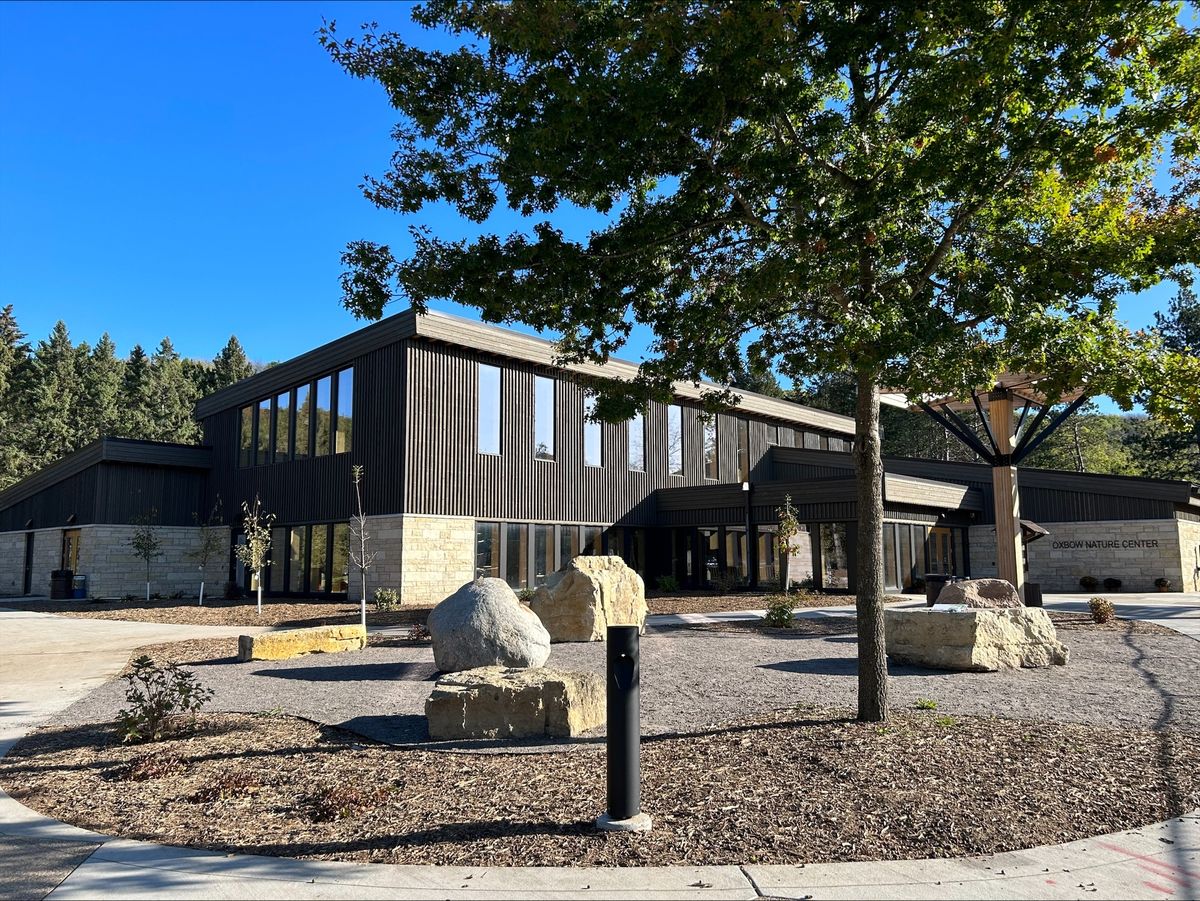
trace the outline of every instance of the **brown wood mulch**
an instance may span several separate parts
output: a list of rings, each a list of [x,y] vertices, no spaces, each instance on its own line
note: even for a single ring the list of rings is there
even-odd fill
[[[360,606],[356,603],[264,598],[261,616],[253,600],[206,599],[203,608],[193,599],[177,599],[124,601],[120,600],[46,600],[6,599],[1,602],[7,607],[72,617],[174,624],[240,626],[297,627],[356,623],[360,621]],[[423,624],[431,608],[427,606],[404,607],[397,611],[378,612],[368,603],[368,625],[385,626]]]
[[[1160,821],[1200,806],[1200,736],[1193,732],[1150,732],[897,711],[887,725],[855,723],[838,711],[790,710],[692,734],[649,740],[643,746],[643,808],[655,820],[652,833],[635,836],[595,832],[592,821],[605,808],[603,757],[582,765],[578,755],[549,753],[534,756],[449,754],[381,746],[344,732],[285,716],[232,714],[203,715],[195,732],[150,745],[120,746],[110,726],[46,727],[23,739],[0,763],[0,781],[7,792],[39,812],[102,833],[215,850],[327,859],[446,865],[628,865],[784,863],[971,855],[1067,841]]]

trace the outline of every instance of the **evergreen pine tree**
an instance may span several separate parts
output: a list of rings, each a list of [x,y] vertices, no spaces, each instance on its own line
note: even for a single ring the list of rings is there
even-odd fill
[[[83,375],[84,390],[79,416],[80,434],[86,436],[82,444],[97,438],[117,434],[123,415],[121,407],[124,363],[116,356],[116,346],[106,331],[86,360]]]
[[[253,374],[256,369],[247,357],[241,344],[235,335],[231,335],[226,344],[213,360],[210,372],[210,379],[206,393],[211,393],[233,384]]]
[[[148,396],[150,404],[148,412],[151,422],[151,430],[148,436],[156,440],[183,443],[191,443],[199,437],[199,429],[192,415],[192,409],[197,397],[195,386],[189,377],[185,365],[168,337],[164,337],[150,362],[149,387]]]
[[[28,366],[23,368],[16,384],[19,421],[17,432],[23,458],[19,461],[18,476],[23,477],[68,454],[79,446],[76,418],[82,406],[83,383],[79,360],[79,349],[71,341],[66,325],[60,320],[55,326],[48,340],[39,341]]]
[[[17,398],[17,385],[22,369],[29,364],[30,347],[16,321],[13,305],[9,304],[0,310],[0,436],[4,436],[0,443],[0,491],[19,479],[18,471],[23,471],[21,460],[23,452],[18,439],[18,427],[22,420],[20,405]]]
[[[122,380],[121,395],[122,418],[115,432],[116,436],[147,438],[151,436],[152,424],[150,412],[151,405],[150,396],[151,385],[150,360],[141,345],[137,344],[132,349],[125,363]]]

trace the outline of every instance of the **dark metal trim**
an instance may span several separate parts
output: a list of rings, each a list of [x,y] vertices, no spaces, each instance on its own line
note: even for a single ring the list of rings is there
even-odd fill
[[[977,437],[967,430],[964,423],[944,404],[942,408],[945,414],[940,413],[924,401],[918,401],[920,407],[937,422],[984,459],[990,462],[992,455]]]
[[[1018,463],[1033,453],[1042,442],[1059,428],[1064,421],[1076,410],[1090,399],[1087,395],[1082,395],[1073,401],[1063,410],[1045,427],[1022,448],[1018,448],[1013,455],[1013,463]]]
[[[989,415],[985,413],[980,402],[978,393],[972,395],[973,403],[984,427],[985,433],[993,449],[995,459],[999,459],[1001,455],[1000,449],[991,424]],[[994,392],[989,397],[989,403],[992,396],[996,393]]]

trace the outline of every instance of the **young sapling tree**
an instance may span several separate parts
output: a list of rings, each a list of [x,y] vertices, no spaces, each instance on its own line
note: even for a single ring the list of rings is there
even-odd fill
[[[785,596],[790,593],[791,582],[789,574],[792,541],[803,529],[797,518],[795,509],[792,505],[790,494],[785,496],[785,504],[776,510],[778,518],[777,539],[780,558],[780,579]]]
[[[350,528],[351,538],[350,559],[353,565],[358,568],[361,582],[361,623],[364,631],[366,628],[367,583],[366,575],[374,561],[375,553],[368,550],[370,536],[368,531],[361,493],[361,487],[364,470],[360,464],[351,468],[357,508],[357,512],[351,519]]]
[[[161,541],[158,530],[154,524],[157,518],[157,510],[152,508],[148,513],[134,521],[135,529],[129,540],[129,544],[135,557],[143,561],[145,565],[146,601],[150,602],[151,572],[152,560],[162,556]]]
[[[205,577],[208,564],[220,554],[224,546],[224,528],[221,521],[220,508],[221,504],[219,496],[208,519],[201,527],[200,541],[196,548],[189,556],[192,561],[197,563],[200,577],[198,605],[203,606],[205,590]],[[199,516],[193,515],[199,526]]]
[[[262,572],[267,565],[271,544],[271,528],[275,518],[274,514],[267,514],[263,512],[260,498],[256,495],[253,506],[243,501],[243,529],[246,541],[235,549],[236,558],[254,573],[257,589],[257,611],[261,616],[262,608]]]

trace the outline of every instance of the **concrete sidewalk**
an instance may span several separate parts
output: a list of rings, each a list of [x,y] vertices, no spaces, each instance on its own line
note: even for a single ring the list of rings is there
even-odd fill
[[[1200,812],[1162,824],[1093,839],[978,858],[774,866],[630,868],[482,868],[373,865],[222,854],[109,838],[42,817],[0,792],[0,898],[403,898],[493,899],[538,898],[913,898],[1200,898]],[[0,754],[19,736],[118,673],[133,649],[144,644],[259,631],[234,627],[171,626],[68,618],[0,609],[0,629],[9,650],[0,662]],[[1191,614],[1147,608],[1145,619],[1195,622],[1200,597],[1191,598]],[[805,617],[849,616],[852,606],[801,611]],[[705,615],[721,619],[746,618],[756,614],[748,612]]]

